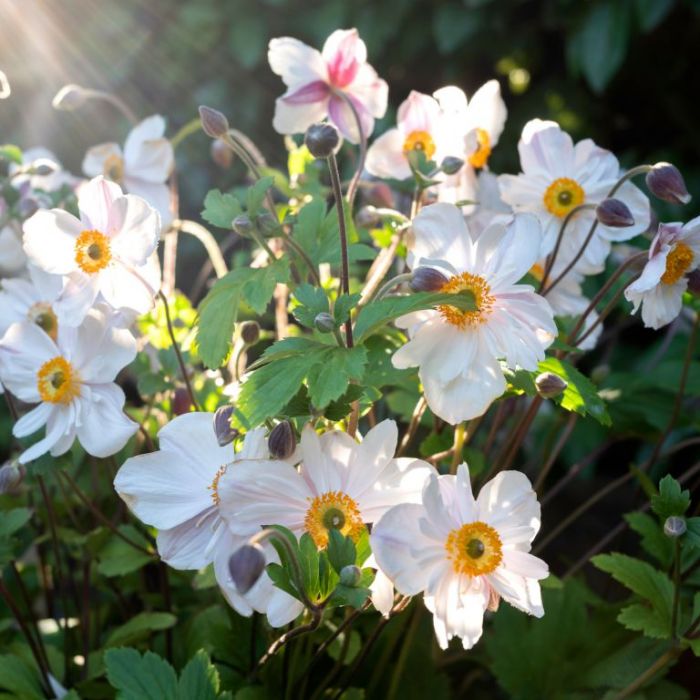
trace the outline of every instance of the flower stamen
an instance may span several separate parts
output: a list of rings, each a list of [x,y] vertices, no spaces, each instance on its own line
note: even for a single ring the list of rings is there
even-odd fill
[[[57,340],[58,326],[57,318],[50,304],[46,302],[38,302],[31,306],[27,313],[27,317],[30,322],[34,323],[41,328],[55,341]]]
[[[332,529],[338,530],[342,535],[351,537],[354,541],[358,539],[365,527],[356,502],[346,494],[340,491],[329,491],[314,498],[311,502],[304,521],[304,528],[311,536],[319,549],[326,547],[328,543],[329,533]]]
[[[44,363],[37,372],[37,388],[42,401],[52,403],[59,403],[68,404],[80,394],[80,379],[77,373],[68,360],[61,356],[57,356]]]
[[[675,284],[687,272],[693,261],[693,253],[689,246],[682,242],[678,242],[669,253],[666,260],[666,267],[661,279],[662,283],[669,285]]]
[[[88,274],[93,274],[103,269],[110,263],[112,255],[111,254],[110,239],[102,233],[96,230],[85,230],[80,233],[75,242],[75,260],[81,270]]]
[[[585,197],[585,193],[583,189],[575,180],[568,178],[558,178],[550,184],[545,193],[543,198],[545,207],[551,214],[562,218],[568,214],[574,208],[584,203]]]
[[[495,299],[490,293],[490,287],[483,277],[465,272],[450,278],[439,290],[444,293],[452,293],[456,294],[465,291],[470,291],[474,296],[476,307],[474,311],[464,310],[448,305],[441,305],[437,308],[447,322],[462,329],[483,323],[491,312]]]
[[[483,522],[477,521],[462,526],[451,531],[445,543],[448,558],[452,563],[455,573],[471,576],[479,576],[491,573],[498,567],[502,560],[502,543],[500,537],[495,529]]]
[[[206,487],[212,491],[212,499],[214,503],[217,507],[220,503],[220,497],[218,492],[219,484],[220,480],[226,472],[227,468],[227,465],[222,465],[218,470],[210,486]]]
[[[411,151],[419,151],[423,152],[428,160],[431,160],[436,151],[436,147],[433,138],[427,131],[419,130],[414,130],[406,138],[404,142],[403,149],[404,154],[408,155]]]
[[[477,149],[470,156],[468,160],[472,167],[479,169],[484,168],[487,163],[492,151],[489,134],[486,130],[477,127],[476,132]]]

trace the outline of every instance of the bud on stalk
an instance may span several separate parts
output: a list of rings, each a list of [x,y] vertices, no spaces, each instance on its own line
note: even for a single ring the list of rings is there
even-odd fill
[[[678,516],[669,516],[664,523],[664,533],[667,537],[675,539],[682,536],[687,530],[685,518]]]
[[[268,440],[268,449],[272,458],[282,460],[287,459],[293,455],[297,446],[295,434],[289,421],[283,420],[271,430]]]
[[[249,346],[258,343],[260,336],[260,325],[255,321],[245,321],[241,327],[241,337],[244,343]]]
[[[52,103],[53,109],[64,111],[74,111],[80,108],[86,103],[89,98],[89,92],[79,85],[73,84],[68,84],[60,89],[53,99]]]
[[[451,156],[448,156],[443,159],[441,166],[441,171],[447,175],[453,175],[457,173],[461,169],[464,164],[463,160],[459,158]]]
[[[339,134],[336,128],[330,124],[324,123],[310,125],[305,134],[304,142],[311,154],[317,159],[327,158],[334,154],[340,143],[340,139]]]
[[[328,333],[333,331],[335,327],[335,321],[333,317],[330,313],[326,312],[321,312],[317,314],[314,320],[314,325],[316,329],[320,332],[324,333]]]
[[[691,196],[688,191],[682,175],[678,169],[671,163],[661,162],[654,165],[652,169],[646,174],[646,184],[650,191],[657,197],[665,201],[678,204],[686,204],[691,200]]]
[[[535,380],[535,383],[538,394],[543,398],[548,399],[556,397],[563,393],[568,385],[566,381],[557,375],[551,372],[545,372],[538,375]]]
[[[410,285],[411,289],[415,292],[439,292],[448,281],[447,277],[437,270],[433,268],[425,267],[419,267],[414,270]]]
[[[238,592],[243,595],[250,591],[263,573],[266,565],[266,561],[264,553],[261,547],[256,544],[246,544],[237,550],[229,559],[229,572]]]
[[[229,405],[218,408],[215,413],[213,421],[213,427],[219,446],[223,447],[231,443],[238,435],[238,431],[231,426],[231,420],[235,406]]]
[[[212,159],[217,165],[223,169],[227,169],[231,167],[234,155],[233,152],[225,142],[218,138],[211,141],[210,154]]]
[[[183,388],[179,388],[175,390],[172,405],[173,413],[178,416],[190,412],[192,405],[190,396],[187,390]]]
[[[199,111],[202,127],[205,133],[212,138],[220,138],[228,134],[229,130],[229,124],[227,119],[223,113],[206,106],[200,106]]]
[[[607,198],[600,203],[596,208],[596,215],[600,223],[606,226],[613,227],[628,227],[634,225],[635,221],[627,205],[619,199],[613,198]]]
[[[24,468],[13,462],[6,462],[0,469],[0,495],[5,494],[14,494],[22,482],[24,477]]]

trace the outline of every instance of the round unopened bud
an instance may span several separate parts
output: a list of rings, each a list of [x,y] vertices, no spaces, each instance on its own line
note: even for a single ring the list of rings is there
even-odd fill
[[[237,550],[230,558],[228,563],[230,575],[239,594],[246,594],[251,589],[260,578],[264,571],[266,564],[266,560],[264,552],[259,545],[252,545],[246,544]]]
[[[279,220],[272,214],[266,211],[264,211],[256,216],[255,222],[259,231],[265,235],[272,235],[277,234],[280,228]]]
[[[357,225],[363,228],[376,228],[380,226],[382,221],[375,207],[371,205],[360,208],[356,215],[355,220]]]
[[[317,314],[314,320],[314,325],[317,330],[323,333],[328,333],[333,331],[335,327],[335,321],[333,317],[330,313],[326,312],[321,312]]]
[[[665,201],[678,204],[686,204],[691,200],[691,196],[688,192],[684,179],[681,173],[674,165],[665,162],[661,162],[654,165],[652,169],[646,174],[646,184],[650,191],[657,197]]]
[[[664,523],[664,533],[667,537],[674,538],[681,537],[687,530],[685,518],[678,516],[669,516]]]
[[[602,383],[610,374],[611,369],[609,365],[605,364],[601,364],[594,367],[591,371],[590,378],[593,383],[598,385]]]
[[[20,200],[17,205],[17,210],[21,219],[26,219],[34,215],[38,211],[39,207],[37,200],[32,197],[25,197]]]
[[[213,421],[213,427],[219,446],[223,447],[229,444],[238,436],[239,432],[231,426],[231,419],[235,408],[231,405],[218,408],[215,413]]]
[[[351,587],[355,587],[360,583],[361,577],[361,569],[355,565],[347,565],[340,570],[339,577],[340,583],[345,586]]]
[[[219,111],[206,106],[199,106],[199,113],[203,130],[209,136],[213,138],[219,138],[228,134],[229,128],[229,124],[227,119],[223,113]]]
[[[58,169],[56,163],[48,159],[38,159],[32,163],[31,168],[32,174],[43,177],[53,174]]]
[[[465,162],[461,159],[453,156],[448,156],[443,159],[441,166],[441,171],[447,175],[452,175],[457,173],[461,169]]]
[[[65,111],[73,111],[79,109],[86,103],[89,98],[89,91],[78,85],[74,84],[68,84],[61,88],[52,100],[52,105],[54,109]]]
[[[293,455],[296,449],[297,443],[293,428],[288,420],[283,420],[274,427],[270,433],[268,440],[268,449],[272,458],[283,460],[287,459]]]
[[[335,127],[327,123],[318,123],[310,126],[307,130],[304,138],[304,142],[311,154],[316,158],[328,158],[336,151],[340,143],[339,133]]]
[[[596,208],[596,215],[600,223],[606,226],[613,227],[628,227],[634,225],[635,221],[629,208],[625,203],[618,199],[614,198],[605,198]]]
[[[182,415],[191,411],[192,403],[188,391],[182,387],[175,390],[172,405],[172,410],[175,415]]]
[[[24,477],[24,468],[13,462],[6,462],[0,469],[0,494],[14,494],[22,482]]]
[[[211,142],[210,151],[211,158],[217,165],[223,169],[227,169],[231,167],[233,160],[234,153],[225,142],[220,139],[215,139]]]
[[[559,376],[551,372],[543,372],[538,375],[535,380],[535,383],[538,394],[543,398],[552,398],[560,395],[565,390],[568,385],[566,381]]]
[[[260,325],[255,321],[245,321],[241,327],[241,338],[246,345],[254,345],[260,340]]]
[[[241,214],[234,219],[232,223],[232,227],[235,232],[242,237],[246,237],[250,236],[252,231],[254,231],[254,225],[250,218],[245,214]]]
[[[696,269],[687,275],[688,286],[687,287],[688,292],[696,296],[700,296],[700,269]]]
[[[427,267],[419,267],[414,270],[410,285],[411,289],[416,292],[439,292],[448,281],[447,277],[439,271],[433,268]]]

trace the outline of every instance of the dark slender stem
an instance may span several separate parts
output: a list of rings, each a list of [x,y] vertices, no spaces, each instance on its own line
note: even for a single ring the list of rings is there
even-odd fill
[[[569,417],[567,423],[562,432],[556,445],[552,451],[548,456],[547,460],[542,468],[534,485],[534,490],[540,494],[545,481],[550,471],[567,442],[576,424],[578,418],[578,414],[572,413]]]
[[[520,423],[515,429],[515,435],[503,459],[494,462],[500,470],[504,470],[508,469],[515,458],[520,447],[527,435],[529,428],[536,416],[543,399],[538,395],[533,398],[531,403],[523,417]]]
[[[159,295],[163,303],[166,316],[166,320],[168,331],[174,351],[175,351],[179,367],[193,407],[199,412],[200,408],[191,385],[187,370],[184,363],[179,346],[176,340],[170,314],[169,306],[167,298],[163,292],[159,290]]]
[[[427,402],[424,396],[421,397],[416,404],[408,427],[402,439],[397,452],[397,457],[400,457],[404,455],[414,436],[420,424],[421,419],[427,409]]]
[[[681,545],[680,538],[676,537],[674,544],[674,554],[673,573],[674,591],[672,607],[671,631],[671,636],[674,640],[678,638],[678,621],[680,600],[681,582]]]
[[[654,664],[641,674],[619,693],[615,696],[614,700],[623,700],[629,697],[642,687],[662,670],[668,664],[678,657],[682,651],[679,648],[673,647],[660,656]]]
[[[351,110],[358,129],[360,140],[360,149],[357,167],[353,176],[348,186],[347,194],[348,204],[351,210],[353,205],[362,173],[364,169],[367,151],[367,136],[363,130],[361,120],[357,111],[351,99],[347,97],[344,93],[340,93],[344,100]]]

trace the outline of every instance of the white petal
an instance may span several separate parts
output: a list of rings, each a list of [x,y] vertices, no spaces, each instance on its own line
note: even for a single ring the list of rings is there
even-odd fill
[[[28,436],[40,429],[47,422],[49,415],[53,409],[52,403],[41,403],[19,418],[13,427],[13,435],[19,438]]]
[[[86,176],[91,178],[105,174],[105,166],[108,159],[118,162],[122,162],[123,156],[120,146],[116,143],[105,143],[92,147],[87,151],[82,164],[82,169]]]
[[[361,503],[363,494],[376,488],[377,480],[394,456],[398,439],[398,431],[395,421],[387,419],[379,423],[367,433],[355,451],[352,462],[347,465],[348,469],[345,486],[347,493]]]
[[[513,527],[526,526],[532,528],[532,538],[538,532],[540,525],[540,504],[529,480],[522,472],[514,471],[502,471],[483,486],[477,498],[477,506],[480,518],[494,527]]]
[[[273,122],[273,127],[279,134],[295,134],[305,132],[308,127],[315,123],[323,120],[328,115],[328,100],[306,104],[289,104],[285,101],[283,96],[276,100]]]
[[[174,152],[170,141],[164,137],[165,129],[165,121],[161,115],[154,115],[145,119],[131,130],[126,140],[124,149],[125,173],[132,177],[136,177],[151,183],[164,183],[171,173],[174,163]]]
[[[155,294],[159,291],[153,288],[145,274],[147,265],[139,267],[128,266],[120,261],[116,260],[100,273],[99,289],[105,300],[114,310],[129,309],[141,314],[147,312],[153,307]]]
[[[405,135],[397,129],[390,129],[375,140],[368,150],[366,164],[367,171],[376,177],[385,178],[392,178],[402,180],[411,176],[411,170],[403,150]]]
[[[108,181],[102,176],[97,176],[82,187],[79,193],[78,202],[83,228],[92,229],[107,234],[109,227],[109,212],[114,201],[123,194],[118,184]]]
[[[456,269],[461,272],[470,268],[472,260],[471,242],[463,216],[459,208],[447,203],[437,203],[423,208],[413,222],[414,241],[409,254],[409,263],[412,269],[417,266],[421,258],[428,258],[447,261]]]
[[[109,213],[109,234],[111,238],[110,244],[113,254],[127,263],[136,267],[144,265],[156,248],[160,237],[160,218],[158,212],[153,208],[142,198],[134,195],[125,195],[115,200]]]
[[[70,412],[69,407],[58,407],[54,406],[48,417],[46,429],[46,434],[44,438],[31,446],[20,455],[19,463],[26,464],[48,452],[62,437],[69,429],[69,422]]]
[[[91,385],[90,390],[90,401],[82,400],[80,422],[76,427],[76,434],[81,444],[88,453],[96,457],[106,457],[114,454],[122,449],[131,436],[137,431],[139,425],[127,417],[123,410],[125,401],[124,393],[120,387],[112,383]]]
[[[55,274],[67,274],[77,269],[75,243],[77,237],[85,227],[73,215],[58,209],[40,210],[24,223],[24,250],[30,261],[44,271]]]
[[[269,43],[268,54],[268,61],[273,72],[281,77],[287,86],[298,86],[318,80],[327,81],[327,69],[319,51],[294,38],[286,37],[272,39]]]
[[[203,518],[200,513],[188,520],[172,528],[160,530],[157,536],[157,545],[159,554],[162,560],[173,568],[180,570],[198,570],[210,563],[212,557],[207,551],[213,534],[213,530],[218,518],[220,527],[226,527],[221,522],[217,512],[213,509],[210,514]]]
[[[159,183],[151,183],[135,177],[126,176],[124,180],[125,187],[130,193],[143,199],[160,214],[160,230],[165,230],[172,222],[174,217],[173,212],[173,205],[171,191],[167,184]]]

